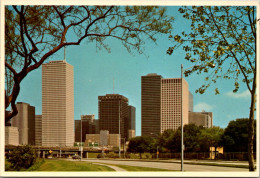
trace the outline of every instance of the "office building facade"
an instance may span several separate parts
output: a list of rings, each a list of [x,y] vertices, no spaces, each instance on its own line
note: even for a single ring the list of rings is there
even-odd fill
[[[18,101],[16,105],[18,112],[18,114],[14,117],[11,120],[11,124],[13,127],[17,127],[19,132],[19,144],[22,145],[35,145],[35,107],[31,106],[27,103],[19,102]]]
[[[99,120],[97,120],[95,119],[95,115],[91,114],[93,115],[81,115],[81,120],[75,120],[75,142],[84,142],[86,138],[86,134],[98,134],[99,132]],[[82,123],[82,127],[81,125]]]
[[[19,136],[18,127],[6,126],[5,127],[5,145],[11,145],[18,146],[19,144]]]
[[[141,77],[141,98],[142,96],[141,102],[142,136],[150,136],[155,137],[159,134],[168,129],[172,129],[174,130],[181,126],[181,118],[183,115],[183,123],[188,124],[189,96],[188,84],[185,79],[176,78],[172,78],[164,79],[161,75],[154,74],[150,74]]]
[[[208,112],[202,111],[204,112],[189,112],[189,123],[192,123],[198,126],[203,126],[205,128],[209,128],[213,127],[213,114],[212,112]]]
[[[129,124],[131,121],[129,121],[130,119],[129,109],[128,100],[127,98],[121,95],[117,94],[106,94],[108,95],[98,97],[99,103],[99,124],[100,130],[108,130],[110,134],[119,134],[119,126],[120,128],[120,132],[121,138],[129,139],[128,138],[128,131],[130,126]],[[135,116],[131,117],[135,119]],[[131,113],[134,114],[136,113]]]
[[[42,146],[42,115],[35,115],[35,145],[38,146]]]
[[[59,61],[52,61],[48,63],[42,65],[42,146],[73,146],[74,140],[74,95],[73,72],[73,66],[69,64],[64,60]]]

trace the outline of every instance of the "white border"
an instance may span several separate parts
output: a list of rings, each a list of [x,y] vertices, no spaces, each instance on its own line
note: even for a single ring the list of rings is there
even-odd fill
[[[20,0],[0,0],[0,10],[1,14],[0,18],[1,24],[0,32],[1,36],[0,41],[0,107],[0,164],[0,176],[11,177],[27,177],[31,176],[50,177],[66,177],[70,176],[87,177],[132,177],[183,177],[192,177],[196,176],[203,177],[259,177],[259,111],[260,107],[259,102],[257,102],[257,112],[256,111],[257,124],[257,160],[256,164],[258,169],[254,172],[166,172],[99,172],[5,172],[4,169],[4,113],[4,71],[4,20],[5,22],[4,13],[4,6],[7,5],[84,5],[130,5],[156,5],[169,6],[192,5],[224,5],[239,6],[246,5],[257,6],[257,19],[260,19],[260,4],[259,0],[250,0],[246,1],[234,0],[230,0],[226,1],[222,0],[215,1],[215,0],[192,1],[184,0],[159,0],[155,1],[147,0],[133,0],[129,1],[125,0],[87,0],[78,0],[64,1],[44,0],[40,1],[36,0],[28,0],[24,1]],[[259,45],[257,45],[257,89],[257,100],[260,101],[259,92],[260,83],[259,72],[259,51],[260,53]],[[260,22],[257,22],[257,44],[259,44],[259,42]]]

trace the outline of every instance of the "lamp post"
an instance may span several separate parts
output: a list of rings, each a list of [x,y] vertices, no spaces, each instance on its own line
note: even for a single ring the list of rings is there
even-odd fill
[[[80,146],[81,144],[80,148],[80,152],[81,156],[80,157],[80,161],[82,161],[82,118],[81,121],[81,139]]]
[[[182,97],[183,93],[183,64],[181,64],[181,170],[183,173],[184,169],[183,165],[184,157],[184,153],[183,144],[184,140],[183,135],[183,111],[182,113],[183,107],[183,95]]]
[[[119,101],[119,159],[121,157],[120,153],[121,151],[121,147],[120,149],[121,145],[120,143],[121,141],[120,128],[120,99]]]
[[[183,64],[181,64],[181,170],[183,173],[184,169],[184,165],[183,167],[184,161],[184,138],[183,123],[183,71],[187,70],[193,67],[197,67],[199,65],[192,66],[183,70]]]

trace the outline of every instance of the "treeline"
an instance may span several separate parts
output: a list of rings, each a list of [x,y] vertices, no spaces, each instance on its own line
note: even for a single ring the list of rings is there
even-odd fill
[[[185,152],[209,152],[211,147],[224,147],[224,152],[247,152],[248,136],[248,125],[249,119],[244,118],[242,119],[237,119],[229,122],[228,126],[224,129],[219,127],[205,128],[201,126],[197,126],[194,124],[189,124],[184,126],[184,138]],[[153,153],[160,152],[169,152],[174,153],[181,152],[181,126],[176,130],[166,130],[155,138],[144,136],[135,137],[130,140],[127,151],[133,153],[139,153],[141,159],[141,153],[148,152]],[[254,152],[256,148],[256,139],[254,141]],[[255,134],[254,139],[256,137],[256,132]],[[151,135],[155,133],[151,133]],[[255,126],[256,129],[256,123]]]

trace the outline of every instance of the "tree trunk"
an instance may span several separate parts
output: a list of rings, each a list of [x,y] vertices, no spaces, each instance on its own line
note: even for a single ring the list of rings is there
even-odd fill
[[[139,153],[140,159],[142,159],[142,155],[141,154],[143,153]]]
[[[254,165],[254,157],[253,153],[254,141],[254,120],[255,104],[255,88],[257,88],[253,86],[253,89],[251,95],[251,103],[249,119],[248,132],[248,157],[249,167],[249,171],[253,171],[255,170]]]

